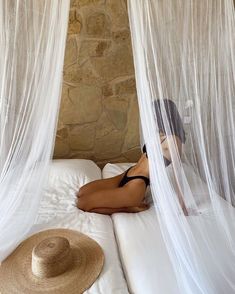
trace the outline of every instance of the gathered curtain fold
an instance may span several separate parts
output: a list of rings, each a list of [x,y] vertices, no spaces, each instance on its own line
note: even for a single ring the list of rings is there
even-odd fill
[[[61,91],[63,64],[68,20],[69,0],[1,0],[0,5],[0,129],[0,262],[4,260],[7,256],[27,234],[33,225],[37,215],[43,187],[46,178],[48,167],[53,151]]]
[[[235,65],[234,61],[235,51],[235,23],[234,4],[232,0],[208,0],[204,1],[192,0],[128,0],[128,9],[133,51],[138,99],[143,140],[146,145],[149,161],[151,189],[156,211],[156,220],[159,224],[179,287],[176,293],[208,294],[235,293],[235,141]],[[167,136],[168,146],[168,158],[171,162],[170,166],[165,166],[162,154],[167,151],[162,148],[159,134]],[[171,109],[172,101],[180,117],[178,125],[175,121],[175,115]],[[186,139],[185,143],[179,131],[183,127]]]

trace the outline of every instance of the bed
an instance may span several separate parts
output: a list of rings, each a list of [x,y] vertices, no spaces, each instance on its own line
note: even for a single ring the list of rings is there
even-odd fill
[[[155,209],[151,200],[150,191],[147,191],[147,201],[151,206],[149,210],[135,214],[133,213],[117,213],[112,215],[116,239],[119,250],[123,268],[128,285],[130,293],[139,294],[145,293],[148,294],[181,294],[172,265],[162,237],[158,218]],[[235,258],[233,257],[224,256],[229,252],[223,249],[223,244],[221,238],[221,232],[216,232],[215,223],[209,202],[206,186],[194,172],[192,168],[184,164],[184,169],[187,175],[187,178],[194,195],[196,196],[201,214],[198,216],[193,215],[188,217],[188,221],[198,239],[200,238],[201,220],[203,220],[204,229],[211,237],[212,244],[218,246],[217,251],[221,253],[217,256],[217,260],[223,264],[223,258]],[[231,293],[231,290],[225,288],[227,287],[220,283],[220,279],[213,267],[213,262],[209,253],[205,247],[203,242],[199,242],[199,246],[204,255],[204,260],[208,259],[208,264],[211,264],[210,272],[215,288],[214,294],[227,293]],[[103,179],[121,173],[133,164],[107,164],[102,171]],[[228,218],[229,207],[225,201],[219,197],[222,207]],[[234,223],[234,212],[230,214],[231,218],[230,223]],[[172,171],[169,166],[167,173],[171,176]],[[228,268],[226,275],[231,277],[231,272]]]
[[[89,160],[73,159],[69,160],[54,160],[50,167],[49,180],[47,185],[44,190],[39,212],[36,223],[31,232],[36,232],[42,230],[56,227],[74,229],[86,234],[98,242],[103,249],[105,257],[105,263],[102,271],[100,275],[93,285],[84,293],[89,294],[124,294],[129,293],[118,254],[118,251],[113,229],[113,224],[110,216],[103,215],[92,213],[87,213],[77,209],[74,205],[76,191],[78,191],[79,187],[93,180],[101,179],[101,171],[95,163]]]
[[[114,176],[123,172],[136,163],[130,163],[108,164],[102,170],[93,162],[89,160],[73,159],[69,160],[55,160],[51,163],[47,186],[45,187],[36,223],[31,233],[46,229],[58,227],[74,229],[83,232],[98,242],[104,250],[105,260],[104,267],[100,275],[91,288],[84,293],[89,294],[124,294],[128,293],[139,294],[180,294],[180,290],[164,243],[155,209],[152,202],[150,190],[146,190],[146,198],[151,207],[146,211],[138,213],[119,213],[109,216],[93,213],[87,213],[79,210],[74,206],[77,192],[82,185],[94,180]],[[220,246],[220,240],[214,229],[213,219],[210,218],[210,207],[208,206],[206,186],[204,188],[202,183],[197,182],[195,175],[190,167],[184,166],[190,186],[201,203],[200,209],[206,225],[208,233],[213,232],[212,239],[214,243]],[[189,222],[195,229],[200,228],[200,219],[196,216],[189,216]],[[230,293],[224,286],[219,284],[215,279],[216,294],[223,293]],[[221,200],[224,211],[227,212],[228,208],[225,201]],[[222,254],[216,258],[224,259],[224,255]],[[216,277],[212,266],[211,271],[212,275]],[[167,172],[171,173],[169,167]],[[205,258],[209,257],[205,253]]]

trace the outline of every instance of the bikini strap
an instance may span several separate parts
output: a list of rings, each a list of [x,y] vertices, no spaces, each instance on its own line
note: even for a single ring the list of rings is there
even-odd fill
[[[150,183],[150,182],[149,178],[148,178],[144,176],[139,175],[135,176],[127,176],[128,171],[133,167],[129,167],[131,168],[128,168],[126,172],[125,171],[126,182],[128,182],[135,179],[140,179],[144,180],[144,181],[147,187]]]
[[[149,178],[148,178],[144,176],[140,176],[142,175],[138,176],[130,176],[132,177],[127,176],[127,182],[128,182],[135,179],[140,179],[144,180],[144,181],[147,187],[150,183],[150,182]]]

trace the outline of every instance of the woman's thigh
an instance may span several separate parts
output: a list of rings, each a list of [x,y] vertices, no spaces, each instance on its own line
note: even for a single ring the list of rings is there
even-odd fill
[[[95,192],[99,190],[103,190],[110,189],[118,188],[119,184],[121,180],[124,175],[124,173],[121,174],[117,176],[105,179],[96,180],[86,184],[80,188],[77,194],[77,197],[81,197],[86,196],[91,193]]]

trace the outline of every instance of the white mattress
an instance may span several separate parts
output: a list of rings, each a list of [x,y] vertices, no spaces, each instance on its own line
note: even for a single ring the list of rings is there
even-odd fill
[[[85,292],[87,294],[107,294],[111,293],[124,294],[128,293],[127,285],[124,277],[119,257],[113,229],[113,225],[110,216],[101,215],[93,213],[87,213],[77,209],[74,205],[75,201],[75,194],[82,185],[92,180],[101,178],[101,170],[92,161],[86,160],[57,160],[52,163],[49,178],[48,184],[44,192],[39,213],[36,224],[32,230],[34,232],[50,228],[67,228],[77,230],[86,234],[98,242],[104,251],[105,261],[103,269],[100,275],[90,289]]]
[[[130,293],[139,294],[181,294],[177,284],[176,278],[164,243],[155,209],[152,205],[149,210],[139,213],[118,213],[112,215],[115,231],[115,233],[124,270]],[[196,180],[195,175],[191,169],[185,166],[190,186],[197,196],[200,201],[200,209],[202,213],[200,216],[189,216],[188,221],[194,232],[200,232],[201,228],[200,220],[203,220],[206,232],[211,235],[214,244],[221,245],[220,234],[216,234],[215,229],[215,222],[213,218],[210,214],[210,207],[208,206],[206,186],[201,183],[199,184],[200,179]],[[129,164],[109,164],[104,168],[103,177],[115,176],[115,172],[119,173],[128,168]],[[211,273],[215,279],[215,284],[218,290],[214,293],[227,293],[225,287],[217,282],[216,273],[211,267]],[[203,244],[199,244],[201,251],[205,254],[204,258],[208,258],[209,265],[211,262],[204,249]],[[221,200],[224,210],[228,209],[225,201]],[[216,258],[223,260],[224,256],[222,252],[226,250],[221,250],[221,255]],[[198,240],[201,239],[199,234]]]
[[[139,294],[182,294],[178,287],[176,279],[161,233],[160,227],[153,206],[147,211],[135,214],[131,214],[119,213],[112,216],[114,224],[116,237],[124,270],[130,293]],[[212,278],[215,289],[213,293],[218,294],[224,293],[228,294],[232,294],[231,289],[227,289],[228,285],[222,285],[220,273],[214,267],[214,262],[220,264],[224,264],[224,260],[230,260],[234,265],[234,257],[224,245],[221,235],[215,225],[215,218],[209,214],[202,214],[202,215],[189,217],[189,224],[193,231],[204,260],[207,265],[207,268]],[[201,239],[201,233],[202,225],[201,220],[203,220],[204,231],[211,241],[212,246],[215,246],[217,254],[215,260],[212,259],[215,257],[210,255],[210,251]],[[223,268],[226,277],[230,277],[231,280],[235,280],[233,273],[229,268]],[[231,226],[231,230],[235,229]]]

